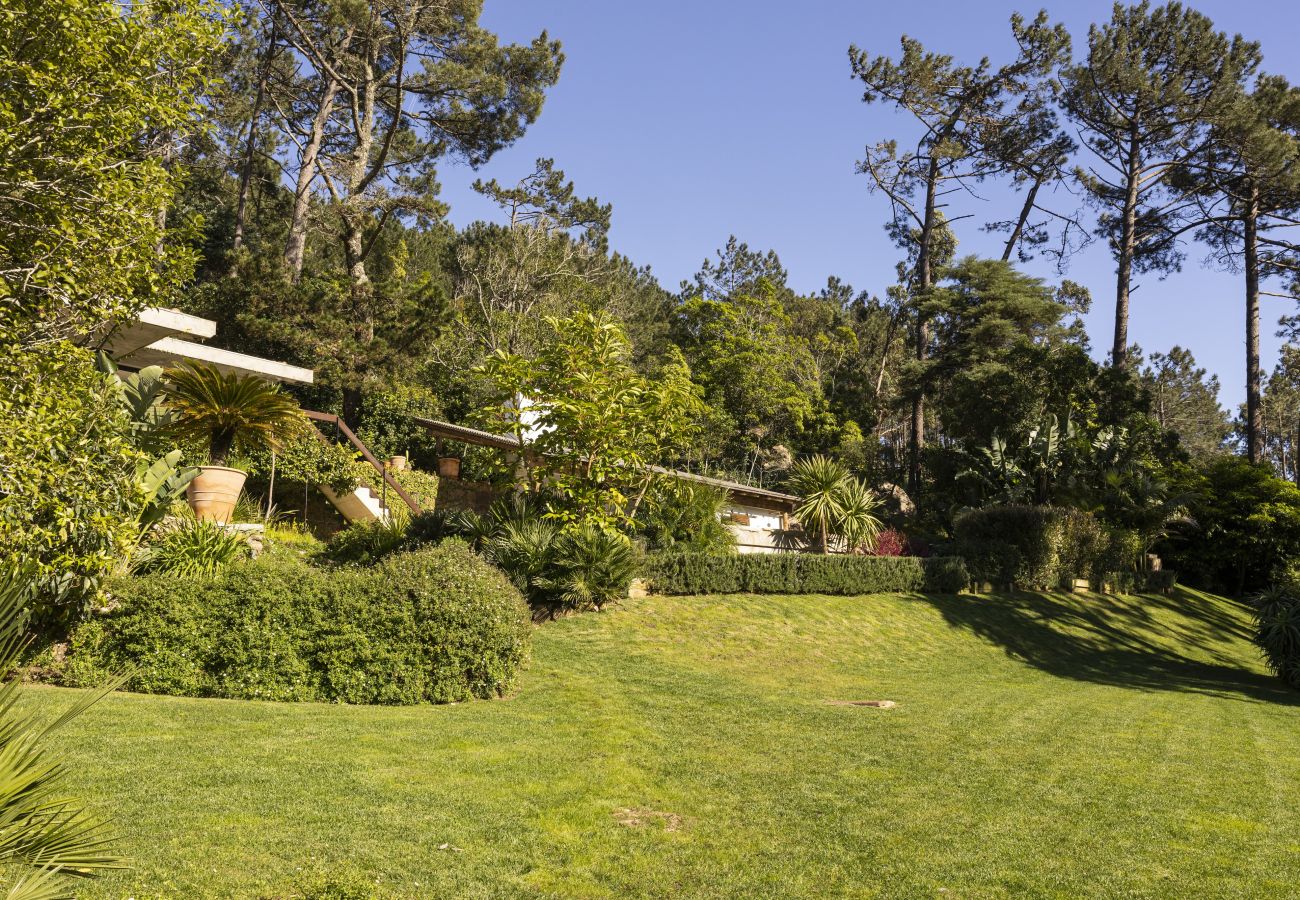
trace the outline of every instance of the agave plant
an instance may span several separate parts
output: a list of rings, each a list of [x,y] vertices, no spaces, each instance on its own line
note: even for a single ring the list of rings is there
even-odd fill
[[[46,738],[121,684],[117,682],[85,695],[50,724],[42,724],[30,714],[17,711],[22,680],[15,675],[25,638],[25,586],[18,574],[9,573],[0,578],[0,669],[10,678],[0,689],[0,870],[9,881],[5,895],[8,900],[56,900],[74,897],[73,883],[76,878],[92,876],[104,870],[125,868],[123,861],[112,852],[112,840],[105,823],[89,814],[63,792],[68,770],[63,762],[47,748]]]
[[[169,371],[167,392],[174,418],[171,429],[179,438],[205,441],[208,446],[210,464],[223,467],[233,449],[255,450],[279,445],[279,438],[302,427],[305,421],[296,402],[276,386],[260,378],[223,372],[210,365],[191,363]]]

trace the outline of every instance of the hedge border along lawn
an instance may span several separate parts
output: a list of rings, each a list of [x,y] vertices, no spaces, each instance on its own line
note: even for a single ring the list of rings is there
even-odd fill
[[[696,595],[740,593],[849,595],[909,592],[952,594],[965,589],[970,581],[964,561],[959,557],[897,557],[827,556],[803,553],[722,555],[700,554],[657,554],[649,556],[643,573],[653,593],[672,595]]]

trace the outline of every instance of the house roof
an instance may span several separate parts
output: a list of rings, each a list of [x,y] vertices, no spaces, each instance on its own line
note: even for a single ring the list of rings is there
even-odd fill
[[[208,363],[221,371],[244,375],[253,375],[272,381],[311,384],[314,380],[313,370],[278,361],[222,349],[183,338],[207,339],[216,334],[216,321],[169,309],[152,307],[142,310],[135,319],[103,334],[92,335],[86,342],[100,347],[110,353],[118,364],[136,369],[154,365],[170,366],[187,361]]]
[[[793,508],[800,500],[798,496],[688,472],[656,466],[651,466],[652,471],[690,482],[703,484],[723,490],[735,498],[752,499],[783,507]],[[521,444],[514,436],[498,434],[432,419],[417,417],[413,420],[435,436],[474,445],[506,450],[520,450]]]

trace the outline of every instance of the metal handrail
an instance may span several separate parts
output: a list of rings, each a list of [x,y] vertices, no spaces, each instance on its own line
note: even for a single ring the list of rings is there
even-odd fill
[[[378,472],[387,487],[391,488],[410,510],[414,514],[419,515],[422,511],[420,504],[404,490],[396,480],[392,477],[364,443],[359,439],[342,418],[337,415],[307,410],[301,410],[309,419],[334,425],[362,455],[365,460]]]

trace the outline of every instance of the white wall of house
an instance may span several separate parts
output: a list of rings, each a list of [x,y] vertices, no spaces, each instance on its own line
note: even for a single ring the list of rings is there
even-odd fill
[[[723,519],[736,538],[737,552],[742,553],[770,553],[778,551],[777,535],[783,528],[782,514],[767,508],[752,506],[733,500],[729,502],[723,514]]]

